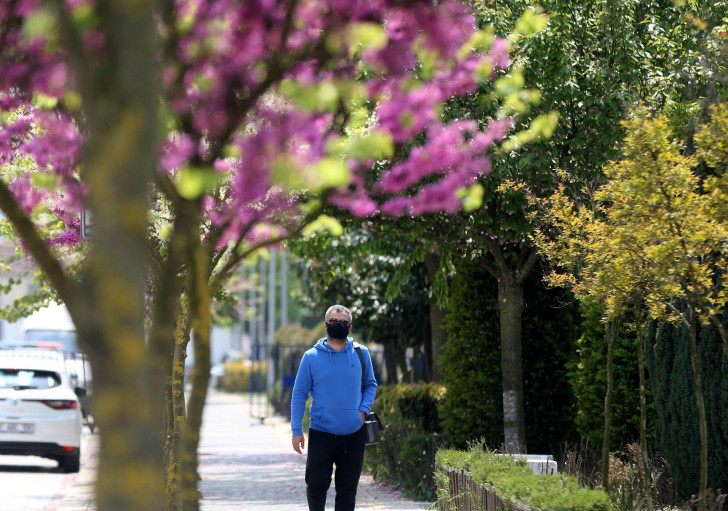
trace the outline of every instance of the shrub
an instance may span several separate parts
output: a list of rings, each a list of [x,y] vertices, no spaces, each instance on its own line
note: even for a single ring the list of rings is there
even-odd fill
[[[621,511],[636,511],[648,508],[647,503],[650,499],[658,509],[672,509],[676,503],[674,499],[674,485],[663,458],[653,455],[648,457],[647,471],[640,452],[640,447],[638,443],[632,443],[627,446],[626,451],[617,456],[610,455],[609,464],[609,476],[610,480],[609,495],[613,509]]]
[[[517,503],[524,504],[530,508],[554,511],[605,511],[610,507],[607,495],[602,491],[585,488],[579,485],[575,477],[567,475],[535,475],[524,460],[516,460],[492,451],[484,451],[480,445],[476,445],[472,450],[466,451],[447,449],[438,450],[436,454],[438,491],[438,500],[442,509],[450,509],[450,500],[459,496],[453,494],[446,471],[452,469],[468,472],[469,476],[477,485],[492,488],[501,500],[509,507]]]
[[[222,390],[229,392],[249,392],[250,386],[251,375],[255,375],[264,374],[266,364],[262,362],[245,363],[239,362],[230,362],[224,364],[224,373],[220,378],[219,385]]]
[[[431,383],[429,384],[404,384],[379,387],[373,409],[378,414],[384,425],[382,437],[378,444],[366,448],[364,466],[375,478],[403,491],[410,498],[421,500],[435,500],[434,469],[434,458],[436,450],[442,446],[442,439],[438,411],[445,395],[444,387]]]

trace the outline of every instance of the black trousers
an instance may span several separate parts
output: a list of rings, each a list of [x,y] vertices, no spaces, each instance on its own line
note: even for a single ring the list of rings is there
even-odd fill
[[[359,431],[349,435],[336,435],[309,429],[308,450],[305,475],[307,498],[310,511],[324,511],[327,492],[331,484],[333,466],[336,465],[335,482],[336,495],[335,502],[335,511],[354,511],[358,484],[362,469],[365,445],[365,434],[363,426]]]

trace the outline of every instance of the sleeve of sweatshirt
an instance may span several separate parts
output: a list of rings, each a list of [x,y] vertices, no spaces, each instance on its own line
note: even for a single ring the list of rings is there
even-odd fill
[[[367,414],[369,413],[373,404],[376,395],[377,383],[373,372],[373,368],[371,359],[371,355],[368,349],[364,349],[363,352],[367,354],[364,358],[365,362],[365,371],[361,404],[360,402],[359,410]]]
[[[298,436],[303,435],[302,424],[306,404],[312,385],[311,369],[308,357],[304,354],[299,367],[294,384],[291,401],[291,420],[292,436]]]

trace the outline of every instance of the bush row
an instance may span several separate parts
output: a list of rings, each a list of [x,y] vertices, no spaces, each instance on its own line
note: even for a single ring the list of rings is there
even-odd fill
[[[576,477],[567,475],[535,475],[523,459],[514,459],[506,455],[500,455],[493,451],[483,450],[482,446],[478,445],[468,451],[445,449],[438,450],[436,454],[436,479],[439,509],[452,509],[451,503],[460,497],[454,494],[447,469],[454,469],[465,472],[477,486],[491,488],[509,509],[518,503],[533,509],[556,511],[605,511],[609,509],[608,497],[605,492],[581,487]]]
[[[390,486],[402,490],[405,495],[412,499],[434,501],[435,497],[434,472],[435,452],[444,445],[441,433],[438,411],[445,397],[445,388],[434,383],[424,384],[380,385],[372,410],[376,412],[382,421],[384,428],[380,442],[374,446],[368,446],[365,452],[364,469],[371,473],[376,480],[385,482]]]
[[[219,388],[225,391],[242,393],[249,392],[252,379],[260,377],[260,375],[265,375],[266,366],[265,362],[254,362],[250,363],[236,362],[224,363],[224,373],[218,382]],[[253,382],[253,386],[260,387],[260,383]],[[266,384],[263,380],[262,385]]]

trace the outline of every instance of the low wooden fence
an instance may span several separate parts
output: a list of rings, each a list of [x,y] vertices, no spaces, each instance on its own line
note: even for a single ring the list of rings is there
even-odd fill
[[[500,499],[493,489],[477,483],[471,478],[469,473],[461,470],[445,467],[437,467],[437,471],[446,476],[448,488],[438,488],[438,501],[440,511],[533,511],[530,507],[522,504],[516,503],[509,506]]]

